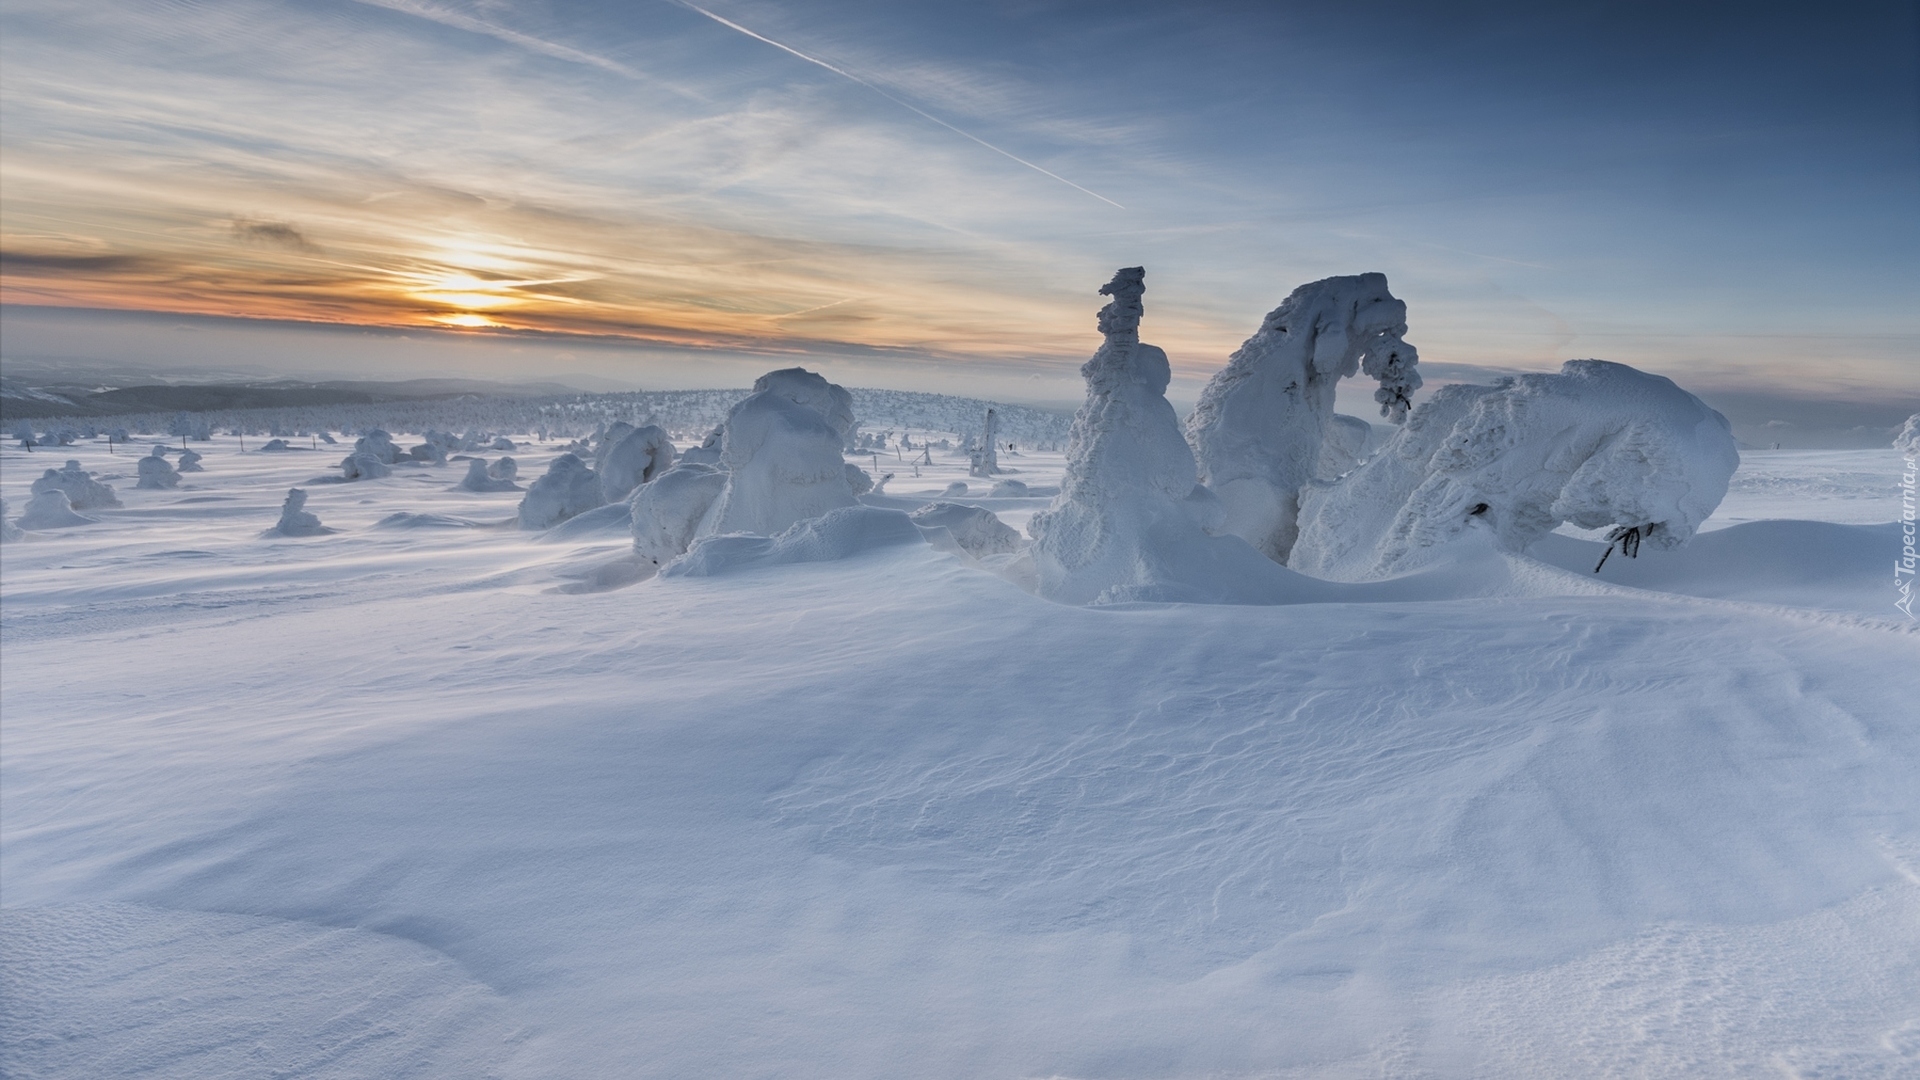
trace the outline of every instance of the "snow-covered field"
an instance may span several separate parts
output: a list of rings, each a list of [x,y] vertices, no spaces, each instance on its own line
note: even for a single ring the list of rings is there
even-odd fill
[[[72,456],[116,485],[125,508],[0,547],[0,1071],[10,1077],[1547,1077],[1920,1076],[1920,636],[1892,603],[1900,458],[1892,452],[1747,452],[1722,506],[1690,547],[1591,568],[1602,546],[1566,530],[1541,542],[1528,589],[1445,601],[1247,606],[1055,604],[927,545],[895,546],[842,561],[643,582],[610,592],[560,591],[627,546],[627,533],[510,528],[519,493],[455,491],[465,462],[307,489],[329,536],[265,539],[289,487],[331,472],[343,449],[243,454],[223,435],[177,490],[134,490],[134,445],[0,450],[0,491],[17,514],[38,471]],[[881,462],[893,498],[930,499],[966,474],[965,458],[935,451],[933,467]],[[1035,488],[1060,483],[1060,454],[1002,457]],[[1021,528],[1046,497],[976,501]],[[560,448],[515,451],[528,479]]]

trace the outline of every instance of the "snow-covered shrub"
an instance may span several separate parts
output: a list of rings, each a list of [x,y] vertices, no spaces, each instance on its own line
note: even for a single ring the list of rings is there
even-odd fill
[[[342,458],[341,465],[344,481],[353,481],[386,477],[391,475],[391,467],[372,452],[357,451]]]
[[[278,523],[273,529],[269,530],[269,535],[296,536],[310,536],[327,534],[336,531],[323,525],[318,517],[304,508],[309,494],[301,488],[290,488],[286,496]]]
[[[81,467],[79,461],[69,459],[61,469],[47,469],[31,486],[32,493],[38,495],[53,491],[63,492],[71,508],[80,510],[121,506],[112,486],[93,479],[92,474]]]
[[[609,503],[624,500],[637,488],[651,481],[671,468],[675,458],[675,451],[668,433],[659,427],[652,425],[635,428],[622,424],[610,430],[608,443],[595,465],[602,487],[603,498]],[[611,431],[626,428],[615,440]]]
[[[1575,359],[1556,374],[1520,375],[1489,385],[1443,386],[1371,460],[1336,483],[1314,485],[1303,492],[1300,536],[1289,562],[1296,570],[1338,580],[1363,580],[1416,570],[1470,530],[1485,529],[1500,548],[1517,553],[1565,522],[1589,530],[1609,527],[1634,547],[1643,539],[1662,549],[1682,546],[1722,500],[1739,457],[1726,419],[1669,380],[1617,363]]]
[[[957,547],[974,558],[1016,552],[1022,545],[1022,539],[1016,531],[1002,522],[992,512],[980,507],[935,501],[914,511],[909,515],[915,524],[926,530],[944,529]]]
[[[510,456],[503,456],[487,467],[486,473],[491,479],[509,481],[517,480],[517,462]]]
[[[59,488],[50,488],[36,491],[16,523],[21,529],[40,530],[63,528],[91,524],[98,520],[74,513],[67,492]]]
[[[488,448],[493,450],[510,452],[516,449],[514,442],[510,439],[503,437],[496,437],[492,442]]]
[[[875,489],[875,481],[869,473],[852,463],[846,463],[845,472],[852,494],[857,496],[869,493]]]
[[[511,480],[498,479],[492,476],[487,462],[482,459],[469,459],[467,473],[457,485],[460,489],[475,492],[520,491],[519,485]]]
[[[1143,600],[1189,600],[1215,602],[1276,597],[1286,573],[1237,537],[1208,535],[1188,509],[1197,481],[1196,463],[1165,393],[1172,372],[1164,351],[1139,341],[1137,328],[1143,311],[1144,271],[1137,267],[1120,270],[1100,292],[1114,298],[1100,313],[1099,326],[1107,341],[1081,369],[1088,385],[1088,398],[1073,422],[1062,489],[1048,509],[1035,515],[1029,526],[1040,594],[1070,604]]]
[[[257,452],[270,453],[289,452],[293,449],[284,438],[274,438],[260,446]]]
[[[1284,562],[1297,534],[1298,491],[1324,472],[1320,458],[1330,440],[1339,456],[1354,434],[1333,419],[1337,380],[1363,371],[1381,384],[1374,397],[1391,422],[1403,421],[1413,391],[1421,385],[1415,349],[1402,340],[1407,328],[1405,304],[1391,295],[1384,274],[1370,273],[1326,279],[1301,286],[1285,299],[1208,383],[1185,427],[1204,483],[1220,497],[1226,512],[1224,527],[1276,561]]]
[[[188,448],[182,451],[176,466],[178,472],[184,473],[193,472],[203,472],[204,468],[200,463],[204,456]]]
[[[17,440],[20,447],[29,449],[38,444],[34,437],[34,432],[30,422],[25,420],[15,422],[11,430],[11,437]]]
[[[729,479],[701,533],[751,533],[767,537],[781,532],[793,524],[856,503],[842,454],[843,436],[818,410],[795,399],[804,395],[833,407],[846,397],[844,391],[798,368],[763,376],[755,385],[768,385],[733,407],[724,426],[721,463]],[[797,390],[810,390],[814,384],[798,376],[809,376],[837,394],[800,395]]]
[[[376,428],[366,433],[355,442],[353,452],[354,456],[365,455],[370,456],[385,465],[394,465],[404,456],[393,442],[391,436],[387,431]]]
[[[702,522],[726,486],[728,477],[724,470],[715,465],[683,461],[638,490],[632,498],[632,530],[636,555],[657,565],[663,565],[682,554],[691,546]]]
[[[180,481],[179,474],[164,456],[165,448],[156,445],[150,455],[139,460],[137,465],[138,477],[136,487],[142,489],[168,489],[177,487]]]
[[[22,530],[12,521],[8,517],[7,505],[4,498],[0,498],[0,541],[11,541],[20,539],[23,535]]]
[[[409,449],[408,455],[411,459],[435,465],[445,465],[448,457],[448,449],[442,442],[429,440]]]
[[[592,469],[574,453],[566,453],[555,459],[545,475],[534,481],[519,505],[518,522],[520,528],[531,530],[545,529],[603,504],[599,479]]]

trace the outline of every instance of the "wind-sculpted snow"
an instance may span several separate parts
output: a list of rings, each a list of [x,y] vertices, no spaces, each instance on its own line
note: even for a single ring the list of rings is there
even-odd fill
[[[5,498],[0,498],[0,541],[14,541],[23,538],[23,532],[15,523],[11,517]]]
[[[56,491],[64,494],[70,508],[80,510],[118,507],[122,505],[112,486],[94,479],[92,472],[81,467],[79,460],[69,459],[61,469],[46,469],[41,477],[33,482],[30,490],[35,496]]]
[[[165,448],[157,446],[148,456],[139,460],[137,464],[138,479],[136,487],[149,490],[170,489],[178,486],[181,478],[178,472],[164,457]]]
[[[801,521],[772,537],[728,533],[708,536],[696,541],[686,553],[659,571],[662,578],[707,577],[743,570],[793,564],[836,561],[874,550],[924,542],[922,533],[908,514],[897,510],[855,505],[833,509],[820,516]]]
[[[1014,553],[1023,546],[1021,536],[986,508],[943,502],[934,502],[912,512],[911,519],[924,530],[944,530],[955,546],[972,558],[978,559],[993,555]]]
[[[604,504],[599,479],[590,467],[575,454],[566,453],[555,459],[543,476],[533,482],[520,504],[517,514],[518,527],[527,530],[545,529]]]
[[[1661,549],[1682,546],[1722,500],[1739,459],[1727,420],[1669,380],[1601,360],[1568,361],[1558,375],[1521,375],[1487,386],[1456,385],[1441,388],[1367,464],[1337,482],[1313,487],[1303,493],[1300,537],[1289,565],[1316,576],[1353,581],[1404,573],[1432,561],[1443,548],[1473,531],[1487,530],[1502,550],[1517,553],[1565,522],[1586,529],[1614,528]]]
[[[844,446],[850,442],[857,422],[851,394],[842,387],[829,381],[821,375],[798,367],[770,372],[757,378],[752,388],[753,393],[771,392],[814,411],[841,437]]]
[[[1334,476],[1357,463],[1356,432],[1333,413],[1336,382],[1362,371],[1380,382],[1375,397],[1385,417],[1398,424],[1405,416],[1413,392],[1421,385],[1415,348],[1405,342],[1407,306],[1390,294],[1384,274],[1371,273],[1324,279],[1295,289],[1208,383],[1185,427],[1204,483],[1221,498],[1225,511],[1224,531],[1243,538],[1274,560],[1285,563],[1297,532],[1299,490],[1332,468]]]
[[[1278,602],[1313,591],[1311,585],[1265,558],[1239,537],[1209,535],[1188,508],[1198,479],[1194,459],[1165,393],[1172,372],[1164,351],[1139,341],[1137,328],[1143,311],[1144,270],[1122,268],[1100,292],[1115,298],[1100,312],[1099,327],[1107,340],[1082,369],[1089,392],[1070,434],[1067,468],[1059,497],[1028,524],[1040,594],[1070,604],[1140,601]]]
[[[392,465],[398,462],[404,455],[392,441],[392,436],[385,430],[373,429],[355,441],[353,455],[369,455],[385,465]]]
[[[376,479],[390,476],[392,471],[388,464],[375,454],[363,451],[357,451],[344,457],[340,464],[343,480],[349,482],[361,480]]]
[[[179,473],[200,472],[204,471],[204,467],[200,463],[202,459],[202,455],[190,449],[186,449],[180,453],[176,468]]]

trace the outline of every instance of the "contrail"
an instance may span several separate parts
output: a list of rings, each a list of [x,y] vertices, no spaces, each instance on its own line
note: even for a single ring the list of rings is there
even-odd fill
[[[766,37],[686,0],[672,1],[720,24],[850,80],[923,118],[947,129],[996,153],[1119,209],[1126,209],[1122,205],[1019,156],[992,144],[925,111],[854,74]]]

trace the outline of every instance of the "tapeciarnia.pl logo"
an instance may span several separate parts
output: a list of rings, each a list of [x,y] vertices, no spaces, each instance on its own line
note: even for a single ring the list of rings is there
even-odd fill
[[[1894,605],[1911,619],[1915,619],[1913,608],[1913,586],[1916,568],[1916,457],[1905,457],[1901,481],[1902,503],[1901,521],[1902,531],[1902,551],[1895,563],[1895,580],[1897,595]]]

